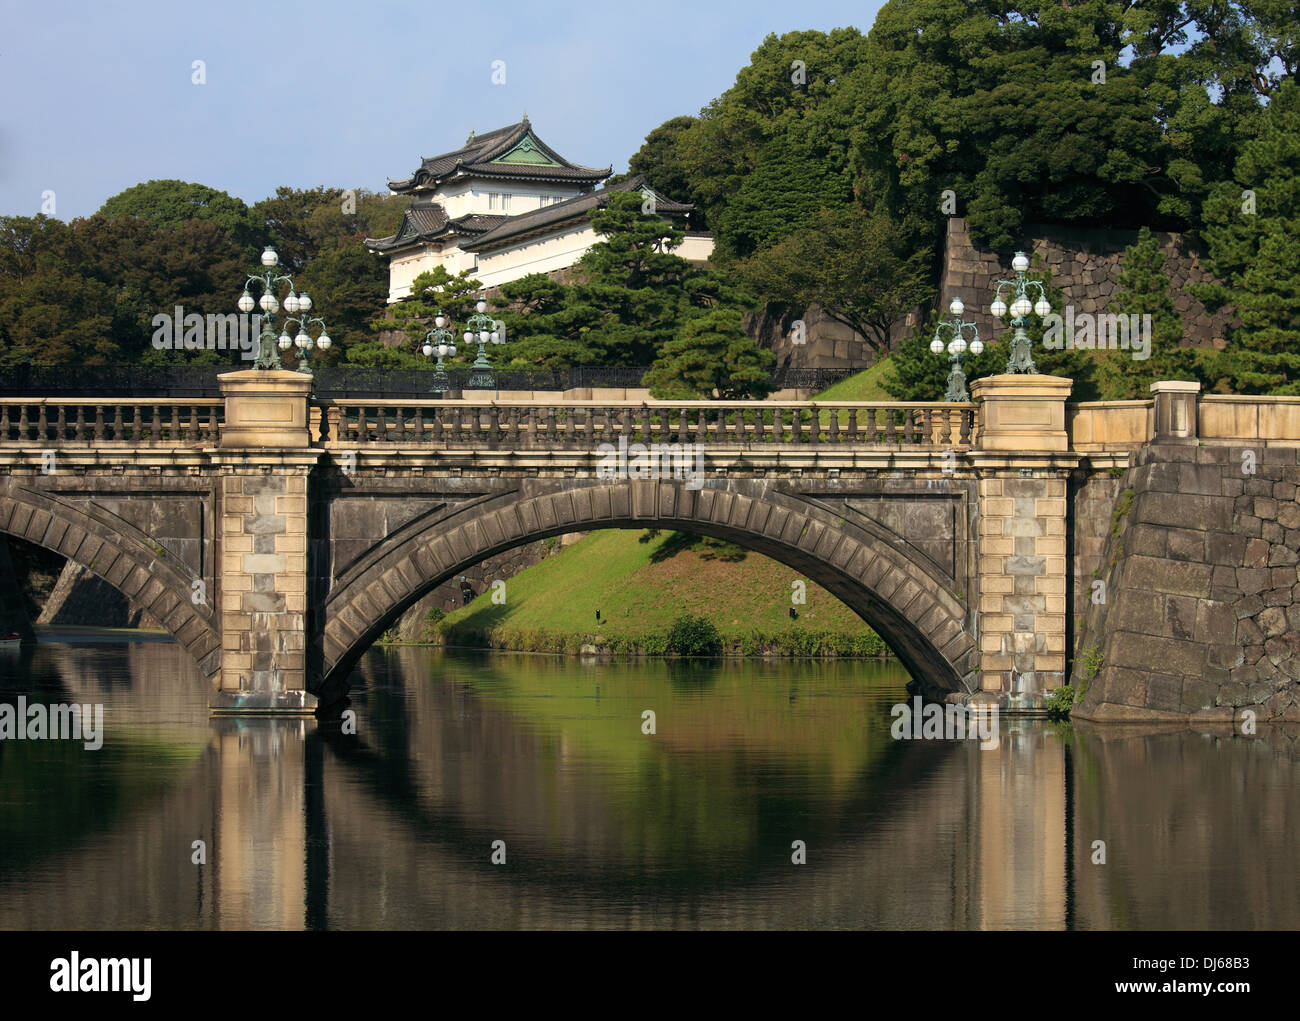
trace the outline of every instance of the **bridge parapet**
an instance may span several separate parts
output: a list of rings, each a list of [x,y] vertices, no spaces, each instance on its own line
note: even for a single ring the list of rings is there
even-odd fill
[[[631,401],[569,401],[558,403],[468,400],[448,401],[334,401],[324,405],[322,444],[327,447],[388,444],[449,449],[518,449],[591,450],[603,443],[633,443],[792,446],[969,447],[977,434],[975,405],[968,403],[917,402]]]
[[[0,398],[0,445],[9,447],[50,446],[89,446],[126,449],[160,446],[217,446],[225,403],[219,399],[192,399],[179,401],[84,398],[20,398]]]

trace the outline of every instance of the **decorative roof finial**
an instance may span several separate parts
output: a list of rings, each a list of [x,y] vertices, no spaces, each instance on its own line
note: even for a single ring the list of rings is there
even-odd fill
[[[471,131],[466,143],[467,145],[473,143],[475,139],[475,130],[471,128]]]

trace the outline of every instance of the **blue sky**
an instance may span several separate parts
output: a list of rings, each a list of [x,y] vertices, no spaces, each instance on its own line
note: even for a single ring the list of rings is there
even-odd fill
[[[694,113],[726,89],[767,33],[851,25],[868,31],[881,2],[738,0],[732,2],[574,3],[398,3],[381,0],[191,4],[174,0],[51,2],[0,1],[0,215],[33,215],[41,210],[43,192],[53,191],[59,219],[92,214],[107,198],[138,182],[174,177],[219,188],[253,203],[281,185],[383,188],[387,179],[407,177],[422,157],[456,148],[474,128],[480,132],[515,122],[526,111],[541,137],[574,162],[623,170],[648,131],[673,115]],[[491,83],[494,60],[505,60],[505,85]],[[206,84],[192,84],[195,60],[204,60]]]

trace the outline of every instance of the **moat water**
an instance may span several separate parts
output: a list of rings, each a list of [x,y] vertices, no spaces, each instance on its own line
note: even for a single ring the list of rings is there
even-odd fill
[[[1296,733],[1075,728],[1039,720],[1001,719],[997,742],[894,739],[890,707],[907,700],[900,666],[873,662],[600,663],[537,655],[491,655],[412,648],[372,649],[352,693],[356,734],[309,720],[212,720],[204,681],[184,651],[171,642],[124,636],[47,634],[35,650],[0,650],[0,702],[102,704],[102,748],[71,740],[0,740],[0,926],[6,929],[690,928],[842,927],[847,928],[1287,929],[1300,927],[1300,885],[1293,879],[1300,824]]]

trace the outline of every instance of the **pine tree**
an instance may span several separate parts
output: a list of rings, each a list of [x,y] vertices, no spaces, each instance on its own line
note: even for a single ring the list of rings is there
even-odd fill
[[[1241,323],[1229,328],[1228,343],[1219,360],[1226,387],[1240,394],[1300,395],[1300,177],[1300,86],[1288,80],[1277,89],[1262,118],[1259,136],[1245,143],[1234,170],[1234,181],[1218,185],[1205,205],[1204,216],[1209,266],[1222,283],[1194,286],[1188,289],[1213,312],[1231,303]]]
[[[1197,380],[1194,350],[1180,346],[1184,335],[1183,319],[1174,307],[1169,278],[1163,271],[1166,256],[1151,231],[1143,226],[1136,242],[1124,251],[1119,281],[1120,289],[1114,296],[1112,311],[1127,315],[1150,316],[1152,325],[1148,359],[1135,359],[1129,351],[1099,351],[1097,371],[1098,394],[1101,400],[1124,400],[1147,397],[1151,382],[1170,379]]]
[[[742,329],[740,313],[733,309],[713,308],[687,321],[680,337],[665,343],[660,356],[645,375],[643,382],[655,398],[672,400],[712,398],[715,391],[720,399],[760,397],[771,391],[770,372],[775,360],[771,352],[758,348]]]

